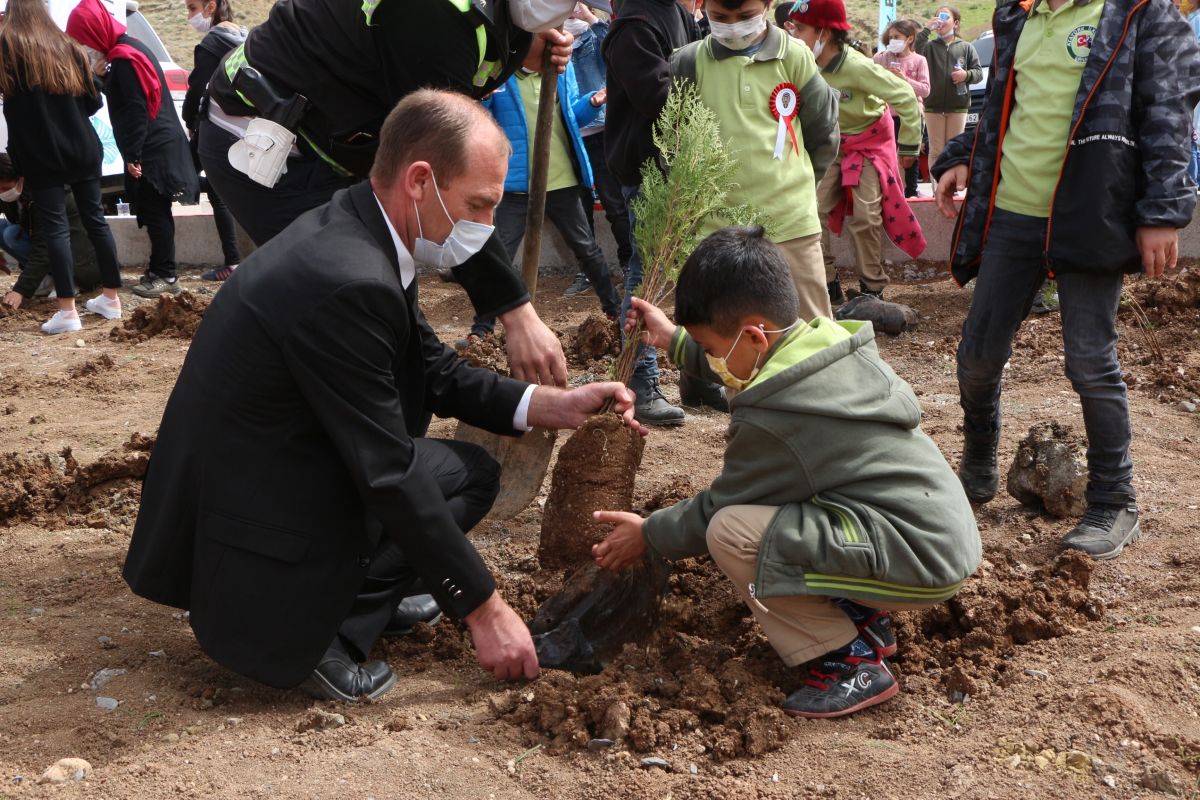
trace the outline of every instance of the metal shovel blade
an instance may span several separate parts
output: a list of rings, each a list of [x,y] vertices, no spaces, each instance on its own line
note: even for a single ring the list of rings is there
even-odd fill
[[[486,519],[508,520],[525,510],[536,497],[542,486],[555,446],[558,431],[536,428],[520,437],[500,436],[459,421],[454,439],[477,445],[485,450],[501,467],[499,494]]]

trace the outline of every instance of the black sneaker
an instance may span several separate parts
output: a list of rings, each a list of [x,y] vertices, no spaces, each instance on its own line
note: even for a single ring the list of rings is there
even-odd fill
[[[575,278],[574,282],[565,289],[564,296],[569,297],[580,295],[592,290],[593,287],[588,278],[582,273],[578,273]]]
[[[833,603],[847,615],[855,625],[860,635],[879,656],[889,657],[898,652],[891,617],[886,611],[866,606],[844,598],[834,598]]]
[[[682,405],[687,407],[698,408],[706,406],[718,411],[729,412],[729,406],[722,385],[718,383],[711,383],[681,372],[679,384]]]
[[[671,405],[664,396],[657,381],[645,382],[635,380],[631,387],[635,393],[635,419],[644,425],[653,426],[675,426],[680,425],[684,422],[685,414],[682,408]]]
[[[1064,548],[1079,550],[1098,560],[1109,560],[1118,557],[1126,545],[1140,538],[1140,524],[1136,504],[1112,505],[1095,503],[1089,505],[1079,524],[1066,534],[1062,542]]]
[[[790,715],[808,718],[833,718],[845,716],[886,701],[899,692],[899,686],[886,661],[859,637],[850,646],[828,654],[808,664],[808,674],[804,686],[791,694],[782,705],[783,710]],[[870,652],[869,656],[844,653],[848,649],[857,652]]]
[[[836,305],[844,302],[845,296],[839,281],[836,279],[827,283],[827,289],[831,303]]]
[[[864,282],[860,281],[859,284],[859,294],[862,295],[874,297],[881,300],[883,299],[884,289],[872,290],[868,289]]]
[[[132,292],[139,297],[150,299],[154,299],[164,294],[177,295],[181,292],[182,288],[176,279],[169,280],[159,276],[148,274],[142,277],[141,281],[132,288]]]

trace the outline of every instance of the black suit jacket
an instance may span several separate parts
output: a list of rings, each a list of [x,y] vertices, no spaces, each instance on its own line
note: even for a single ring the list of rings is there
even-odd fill
[[[352,605],[380,536],[393,536],[445,610],[464,617],[491,594],[495,583],[475,549],[455,523],[435,481],[414,458],[413,437],[423,434],[430,412],[504,434],[513,434],[512,419],[527,384],[468,366],[438,340],[416,305],[416,283],[402,289],[394,245],[368,182],[340,192],[256,251],[220,289],[193,341],[163,417],[123,575],[136,594],[187,610],[201,649],[232,670],[273,686],[295,686],[311,672]]]

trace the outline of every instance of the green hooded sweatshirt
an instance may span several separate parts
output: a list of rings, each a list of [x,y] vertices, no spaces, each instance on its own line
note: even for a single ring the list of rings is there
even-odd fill
[[[763,505],[780,507],[761,541],[752,596],[762,598],[814,594],[861,599],[870,605],[886,607],[888,602],[937,602],[950,598],[981,561],[981,543],[973,513],[960,483],[934,443],[919,427],[921,411],[912,389],[879,356],[870,323],[817,319],[777,340],[755,381],[733,399],[723,469],[708,490],[648,517],[643,532],[651,549],[672,560],[705,554],[707,526],[720,508],[736,505]],[[702,350],[681,328],[673,339],[670,354],[683,371],[713,380]]]

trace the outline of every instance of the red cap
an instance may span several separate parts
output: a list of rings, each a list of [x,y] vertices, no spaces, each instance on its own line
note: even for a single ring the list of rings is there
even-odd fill
[[[797,0],[792,7],[788,19],[819,29],[850,30],[843,0]]]

